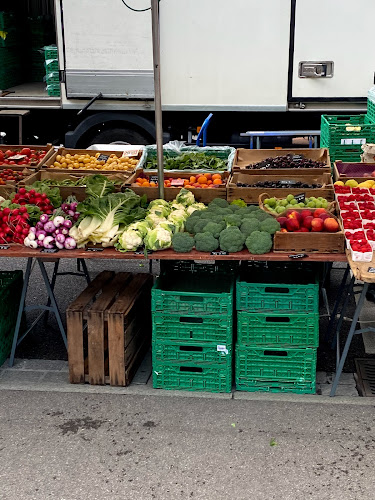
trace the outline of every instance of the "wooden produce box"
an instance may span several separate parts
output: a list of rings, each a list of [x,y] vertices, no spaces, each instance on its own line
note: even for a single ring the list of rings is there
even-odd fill
[[[10,195],[16,191],[15,185],[11,185],[7,184],[5,185],[0,185],[0,197],[1,197],[7,200],[8,199],[10,198]]]
[[[51,144],[45,146],[37,145],[0,145],[0,151],[4,152],[8,150],[20,150],[26,147],[28,148],[46,152],[45,157],[39,162],[32,165],[14,165],[0,164],[0,169],[10,168],[15,171],[23,170],[26,168],[30,170],[39,170],[46,161],[54,155],[54,149]]]
[[[274,236],[274,252],[302,253],[344,253],[345,238],[343,230],[336,233],[320,232],[299,233],[287,232],[276,232]]]
[[[90,175],[95,175],[86,172],[84,173],[79,173],[69,170],[69,173],[67,173],[55,170],[46,170],[42,169],[29,177],[19,182],[17,186],[19,187],[32,185],[35,181],[52,180],[60,181],[69,180],[78,181],[79,179]],[[50,186],[53,187],[58,187],[62,198],[64,200],[72,195],[76,197],[77,201],[83,201],[86,197],[86,186]],[[116,187],[115,191],[119,192],[128,179],[131,174],[125,171],[116,171],[116,173],[108,173],[107,171],[100,174],[105,176],[112,181],[117,181],[120,183]],[[96,172],[98,175],[100,172]]]
[[[151,296],[152,276],[147,274],[116,273],[109,271],[102,271],[67,309],[67,324],[69,375],[71,383],[81,383],[88,382],[95,385],[103,385],[108,383],[113,386],[128,386],[151,343]]]
[[[367,180],[375,180],[375,176],[371,176],[372,172],[375,172],[375,163],[369,163],[353,162],[349,163],[338,160],[334,162],[333,171],[334,181],[340,181],[345,182],[350,179],[354,179],[359,183],[363,182]],[[364,174],[370,174],[365,176]]]
[[[126,187],[130,188],[140,196],[146,194],[148,201],[160,198],[159,197],[158,187],[146,187],[138,186],[135,181],[139,177],[151,177],[157,175],[141,169],[137,169],[136,171],[129,179]],[[217,198],[227,199],[227,189],[226,185],[221,185],[214,188],[188,188],[194,195],[196,202],[208,203]],[[164,172],[164,179],[188,179],[195,174],[192,173],[180,172]],[[164,187],[165,199],[167,201],[171,201],[175,199],[183,186],[177,187]],[[219,172],[223,181],[227,184],[230,174],[227,170],[226,172]],[[210,172],[211,174],[215,174],[215,172]]]
[[[259,196],[266,191],[269,193],[270,197],[283,198],[291,194],[295,195],[305,193],[306,197],[314,196],[317,197],[323,197],[329,201],[334,200],[334,192],[332,182],[331,174],[327,172],[322,174],[296,175],[281,174],[273,175],[267,175],[259,174],[259,171],[247,170],[235,170],[230,177],[227,189],[227,200],[230,202],[236,199],[242,199],[247,203],[258,204]],[[254,184],[261,181],[277,181],[280,180],[288,180],[299,181],[310,184],[321,184],[323,188],[295,188],[286,186],[278,188],[260,187],[239,187],[236,183]]]
[[[316,175],[322,174],[327,172],[331,174],[331,165],[328,148],[283,149],[279,150],[271,149],[249,149],[241,148],[236,150],[236,155],[234,161],[234,170],[245,169],[248,165],[257,163],[267,158],[272,157],[282,156],[290,154],[298,155],[302,155],[307,158],[315,161],[324,162],[327,166],[320,168],[304,168],[298,169],[294,168],[272,169],[255,169],[250,171],[256,172],[260,175],[273,175],[277,174],[286,175],[302,175],[314,173]]]
[[[65,156],[69,154],[73,156],[76,154],[81,155],[85,155],[96,156],[99,152],[99,154],[107,156],[114,155],[120,158],[124,155],[122,151],[104,151],[75,149],[59,148],[55,152],[52,156],[49,157],[47,161],[43,163],[43,168],[48,169],[52,169],[55,171],[65,173],[72,173],[72,171],[80,173],[92,174],[103,173],[113,173],[124,172],[133,173],[138,164],[140,159],[142,155],[142,150],[139,150],[137,154],[130,157],[138,162],[129,170],[111,169],[113,170],[105,169],[91,169],[91,170],[79,168],[65,168],[67,169],[56,168],[53,166],[55,162],[58,155]]]

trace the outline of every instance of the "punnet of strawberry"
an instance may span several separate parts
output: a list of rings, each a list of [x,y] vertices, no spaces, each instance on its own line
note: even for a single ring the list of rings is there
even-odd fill
[[[350,245],[351,245],[352,250],[357,252],[364,253],[368,252],[372,252],[372,248],[368,241],[366,240],[354,240],[356,241],[351,241]]]

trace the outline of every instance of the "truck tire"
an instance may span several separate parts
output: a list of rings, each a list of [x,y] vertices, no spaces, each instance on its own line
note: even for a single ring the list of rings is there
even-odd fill
[[[150,144],[150,140],[149,140],[140,133],[136,131],[130,129],[122,128],[115,128],[113,129],[105,130],[99,133],[94,137],[90,141],[89,145],[96,144],[109,144],[116,141],[126,142],[130,144],[143,145]]]

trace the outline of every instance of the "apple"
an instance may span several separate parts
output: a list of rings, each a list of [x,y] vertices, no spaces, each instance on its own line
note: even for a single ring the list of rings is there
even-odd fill
[[[286,218],[288,217],[285,217],[281,216],[276,219],[279,223],[282,228],[284,228],[288,219]]]
[[[299,221],[295,218],[292,217],[288,219],[286,223],[286,229],[290,232],[294,232],[301,228],[300,227]]]
[[[290,219],[295,219],[300,223],[302,219],[300,213],[294,210],[288,210],[287,213],[287,218]]]
[[[318,218],[321,214],[326,213],[327,213],[325,209],[323,208],[317,208],[314,212],[313,214],[314,218]]]
[[[311,211],[307,209],[303,209],[300,213],[300,214],[303,220],[304,219],[307,217],[309,217],[313,215]]]
[[[320,232],[323,230],[324,226],[324,222],[321,218],[317,217],[314,217],[311,222],[311,231],[314,232]]]
[[[312,215],[310,216],[305,217],[302,223],[302,225],[304,228],[311,229],[311,223],[314,218]]]
[[[330,218],[330,215],[327,213],[323,213],[319,215],[319,219],[320,217],[323,221],[327,219],[328,218]]]
[[[333,233],[338,231],[339,229],[339,225],[337,221],[333,218],[332,217],[324,220],[324,229],[325,231]]]

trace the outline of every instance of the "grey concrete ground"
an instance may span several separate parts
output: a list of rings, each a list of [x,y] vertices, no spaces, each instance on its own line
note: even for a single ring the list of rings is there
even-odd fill
[[[292,403],[219,399],[197,399],[107,395],[58,394],[2,391],[1,395],[0,420],[0,499],[5,500],[82,500],[150,499],[165,500],[185,499],[292,500],[306,499],[327,500],[369,500],[374,498],[373,472],[375,435],[373,421],[373,408],[341,405],[304,405]]]

